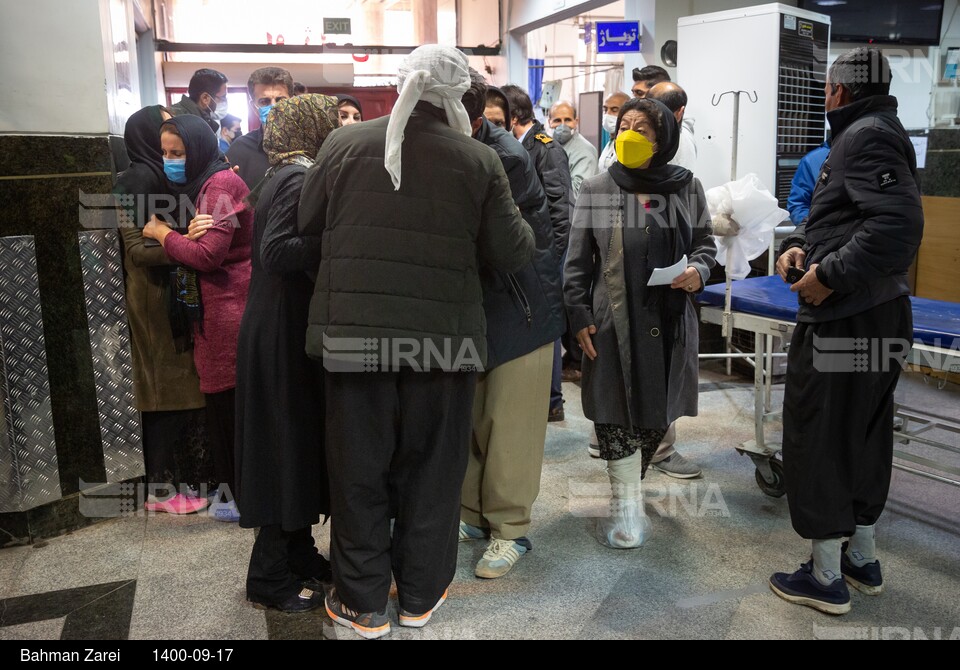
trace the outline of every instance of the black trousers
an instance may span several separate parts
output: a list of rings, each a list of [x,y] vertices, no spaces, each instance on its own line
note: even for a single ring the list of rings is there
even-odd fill
[[[301,581],[310,577],[323,578],[330,567],[316,548],[310,527],[291,531],[283,531],[281,525],[268,525],[258,529],[249,564],[246,587],[248,599],[265,604],[278,604],[302,590]]]
[[[212,394],[205,394],[208,444],[213,456],[214,474],[217,482],[221,487],[225,485],[229,487],[231,501],[235,490],[235,388],[223,392]],[[221,488],[221,494],[226,493]]]
[[[846,319],[816,324],[798,324],[789,349],[783,417],[783,458],[787,495],[793,528],[806,539],[831,539],[852,535],[857,525],[872,525],[878,520],[886,504],[892,471],[894,392],[902,370],[902,363],[913,337],[912,310],[908,297],[902,297]]]
[[[180,474],[178,464],[178,452],[185,446],[192,416],[195,410],[142,412],[142,431],[147,485],[173,484],[175,488],[183,482],[179,482]]]
[[[382,611],[387,603],[393,573],[397,583],[400,607],[413,614],[423,614],[434,606],[453,579],[456,567],[461,490],[465,474],[472,426],[472,410],[477,373],[416,372],[406,369],[400,372],[326,373],[327,460],[330,474],[332,528],[331,555],[335,585],[344,604],[359,612]],[[391,508],[397,514],[392,540],[390,532]]]

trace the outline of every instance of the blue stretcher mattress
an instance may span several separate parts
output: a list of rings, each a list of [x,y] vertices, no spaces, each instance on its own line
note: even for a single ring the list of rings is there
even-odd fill
[[[732,282],[732,311],[795,322],[799,304],[798,297],[779,276],[751,278]],[[915,341],[928,345],[960,350],[960,304],[912,297]],[[723,308],[725,303],[725,284],[716,284],[706,288],[699,297],[699,302],[706,305]]]

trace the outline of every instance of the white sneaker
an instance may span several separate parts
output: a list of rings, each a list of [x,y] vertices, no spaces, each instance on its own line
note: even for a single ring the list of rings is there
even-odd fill
[[[600,449],[598,444],[590,443],[588,445],[588,453],[591,458],[597,459],[601,458]]]
[[[527,548],[512,540],[491,539],[489,544],[483,556],[476,566],[475,575],[480,578],[493,579],[501,577],[507,574],[521,557],[527,552]]]

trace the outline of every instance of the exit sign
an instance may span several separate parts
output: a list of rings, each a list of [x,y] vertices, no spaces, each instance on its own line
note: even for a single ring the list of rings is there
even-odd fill
[[[337,34],[351,34],[351,18],[324,18],[324,34],[332,35]]]

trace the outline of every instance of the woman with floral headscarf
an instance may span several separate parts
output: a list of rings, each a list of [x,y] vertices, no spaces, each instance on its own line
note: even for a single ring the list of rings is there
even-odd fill
[[[320,262],[320,239],[298,235],[297,214],[304,178],[326,137],[339,125],[337,99],[323,95],[307,94],[280,101],[270,113],[265,127],[263,145],[272,167],[251,195],[255,205],[251,287],[240,331],[238,354],[237,420],[238,497],[243,527],[260,529],[252,551],[246,585],[248,599],[257,606],[292,612],[308,611],[322,604],[321,583],[330,579],[330,564],[315,548],[311,528],[328,509],[328,487],[323,445],[322,371],[305,355],[308,309],[314,286],[307,273],[316,271]]]

